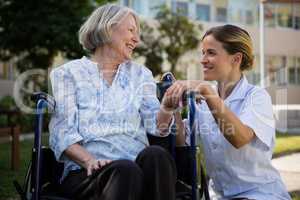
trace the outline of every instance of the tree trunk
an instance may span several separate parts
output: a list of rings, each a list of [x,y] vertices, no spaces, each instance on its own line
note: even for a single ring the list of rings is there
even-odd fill
[[[170,70],[174,75],[176,68],[176,63],[171,63],[171,70]]]

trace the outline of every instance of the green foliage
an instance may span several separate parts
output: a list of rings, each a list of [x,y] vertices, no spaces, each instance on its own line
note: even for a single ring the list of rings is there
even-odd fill
[[[52,65],[53,59],[59,52],[64,57],[70,59],[82,57],[84,52],[78,41],[78,31],[85,18],[91,13],[93,9],[103,3],[111,2],[108,0],[99,0],[95,1],[87,0],[28,0],[24,1],[16,0],[0,0],[0,60],[4,61],[12,59],[15,63],[17,68],[20,72],[36,68],[46,69]],[[37,74],[31,75],[25,80],[19,93],[23,103],[32,107],[32,103],[29,96],[35,91],[47,91],[47,73],[44,74]],[[24,123],[23,125],[29,128],[28,124],[32,117],[25,115],[23,119]]]
[[[16,105],[14,99],[10,96],[5,96],[0,99],[0,109],[3,110],[9,110],[16,109]],[[0,127],[6,127],[8,124],[8,120],[7,116],[3,115],[2,116],[0,112]],[[14,118],[10,120],[13,122],[11,123],[16,123],[18,119]]]
[[[81,24],[83,23],[84,19],[98,4],[88,0],[44,0],[40,1],[32,0],[21,1],[17,0],[0,0],[0,11],[1,15],[0,20],[0,60],[7,60],[13,58],[17,58],[17,67],[21,72],[33,68],[46,68],[51,65],[54,57],[58,52],[62,52],[67,58],[72,58],[81,57],[84,53],[78,42],[77,33]],[[107,1],[97,0],[99,4]]]
[[[5,96],[1,98],[0,101],[0,108],[3,109],[15,109],[16,107],[15,101],[14,101],[13,97],[9,96]]]
[[[191,22],[190,22],[188,18],[184,16],[179,13],[175,13],[164,7],[162,7],[156,18],[160,23],[158,30],[160,31],[165,52],[166,52],[168,61],[171,63],[171,71],[174,72],[178,59],[185,53],[189,50],[195,49],[198,45],[200,40],[199,32],[202,28],[201,26],[197,26]]]
[[[135,51],[137,57],[142,56],[146,58],[145,62],[145,66],[149,67],[151,70],[154,76],[163,73],[162,70],[163,56],[162,58],[163,52],[163,48],[160,41],[154,33],[155,29],[147,24],[147,22],[141,22],[141,37],[140,35],[141,41],[141,45],[138,46]]]
[[[33,131],[33,127],[35,116],[31,114],[27,114],[21,113],[19,118],[16,116],[14,116],[10,119],[12,124],[16,124],[20,125],[22,133],[23,132],[31,132]],[[17,107],[13,97],[9,96],[5,96],[0,99],[0,109],[7,110],[13,110],[17,109]],[[0,116],[0,127],[7,127],[8,125],[8,120],[7,116],[1,115]],[[47,114],[45,117],[46,123],[50,122],[49,121]],[[48,127],[44,127],[46,131],[46,129]]]
[[[142,56],[146,58],[146,62],[145,65],[149,67],[152,71],[154,75],[161,74],[162,72],[161,68],[164,58],[171,64],[171,72],[176,73],[176,65],[180,57],[187,52],[196,48],[199,43],[200,39],[200,32],[203,27],[194,24],[186,17],[177,13],[171,12],[167,7],[161,7],[156,17],[157,22],[158,22],[157,26],[153,25],[152,26],[147,22],[143,22],[141,27],[141,45],[136,49],[138,56]]]
[[[181,115],[182,119],[187,119],[188,117],[188,106],[184,106],[181,111]]]

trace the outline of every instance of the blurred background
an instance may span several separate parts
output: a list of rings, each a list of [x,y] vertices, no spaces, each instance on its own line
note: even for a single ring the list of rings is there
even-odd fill
[[[255,59],[255,69],[246,73],[249,82],[266,88],[272,98],[277,131],[277,144],[274,157],[282,157],[300,151],[300,0],[147,0],[121,0],[117,1],[95,0],[29,0],[25,1],[17,0],[0,0],[0,199],[14,198],[16,195],[11,183],[13,179],[22,179],[30,155],[31,141],[33,129],[33,104],[28,96],[36,91],[43,91],[51,93],[48,75],[52,68],[59,66],[71,59],[80,58],[86,54],[78,43],[78,31],[80,26],[93,9],[107,2],[111,2],[130,7],[138,13],[141,18],[141,42],[134,54],[134,60],[147,66],[158,80],[163,72],[172,71],[178,79],[202,79],[202,67],[200,63],[201,54],[199,47],[201,36],[206,30],[213,26],[227,24],[234,24],[240,26],[248,31],[253,39]],[[300,190],[300,166],[295,163],[300,163],[300,157],[291,160],[289,166],[296,166],[291,171],[284,167],[282,171],[288,172],[286,183],[296,197]],[[47,133],[47,122],[44,129]]]

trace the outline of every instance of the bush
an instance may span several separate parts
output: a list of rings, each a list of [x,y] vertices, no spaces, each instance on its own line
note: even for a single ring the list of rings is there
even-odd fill
[[[3,109],[16,109],[17,107],[13,98],[14,97],[9,96],[5,96],[1,98],[0,101],[0,108]]]
[[[16,109],[16,105],[14,99],[10,96],[5,96],[1,98],[0,103],[0,110],[12,110]],[[8,117],[4,115],[0,115],[0,127],[4,127],[8,125]],[[17,124],[17,118],[15,117],[11,119],[11,122],[15,124],[16,122]]]
[[[20,125],[22,133],[23,132],[31,132],[33,131],[34,115],[21,113],[19,118],[15,116],[12,118],[11,119],[11,123]],[[7,110],[17,110],[17,107],[13,97],[9,96],[4,96],[4,97],[0,99],[0,109]],[[1,115],[0,116],[0,127],[3,127],[8,126],[8,121],[7,116]]]

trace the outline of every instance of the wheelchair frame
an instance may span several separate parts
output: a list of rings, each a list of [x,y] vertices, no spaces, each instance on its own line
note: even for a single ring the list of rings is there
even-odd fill
[[[16,189],[20,195],[22,200],[38,200],[42,199],[55,200],[68,200],[57,196],[45,195],[41,195],[41,184],[43,164],[44,155],[42,145],[42,138],[43,116],[47,107],[51,111],[55,111],[55,101],[53,97],[43,92],[39,92],[32,95],[32,99],[36,104],[36,117],[34,137],[34,143],[32,161],[27,174],[25,178],[25,184],[22,190],[21,186],[15,181],[14,182]],[[196,152],[195,131],[193,127],[194,122],[195,118],[195,96],[193,92],[187,95],[188,100],[189,112],[189,124],[191,132],[190,140],[191,142],[190,150],[192,159],[192,168],[191,191],[191,195],[187,195],[187,192],[179,193],[176,198],[180,198],[187,199],[186,196],[190,196],[189,200],[196,200],[203,199],[203,196],[207,200],[209,200],[208,188],[206,182],[206,180],[203,168],[201,166],[201,184],[202,186],[199,190],[197,182],[197,167]],[[171,153],[175,159],[176,158],[175,143],[175,137],[171,137],[170,146],[171,144]]]

